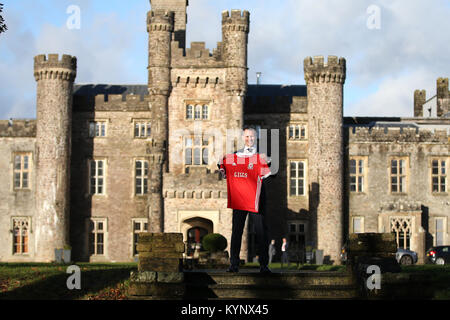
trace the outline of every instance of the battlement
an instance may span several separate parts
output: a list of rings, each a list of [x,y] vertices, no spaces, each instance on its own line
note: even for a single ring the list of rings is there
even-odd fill
[[[81,111],[149,111],[149,96],[137,95],[131,94],[127,95],[117,94],[97,94],[99,95],[84,96],[74,95],[73,100],[74,98],[74,112]]]
[[[157,10],[152,10],[148,12],[147,17],[147,32],[154,31],[160,31],[173,32],[174,30],[175,12],[162,9],[155,9]]]
[[[10,120],[0,120],[0,137],[36,137],[36,119],[28,120],[18,120],[12,119]]]
[[[67,55],[65,54],[61,56],[61,60],[58,54],[49,54],[48,57],[43,54],[35,57],[34,62],[35,69],[46,68],[64,68],[74,70],[76,70],[77,66],[77,58],[73,56]]]
[[[336,56],[328,56],[328,61],[325,61],[324,56],[315,56],[314,58],[308,57],[304,59],[304,64],[305,82],[317,82],[326,83],[331,82],[344,84],[346,75],[346,62],[345,58],[339,58]]]
[[[200,68],[221,68],[225,66],[222,59],[222,44],[223,43],[219,42],[216,49],[214,49],[212,53],[205,46],[205,42],[191,42],[191,47],[186,49],[185,53],[183,48],[179,48],[178,42],[172,40],[172,67],[187,68],[195,67]]]
[[[34,58],[34,74],[36,81],[44,79],[57,79],[70,81],[74,81],[76,76],[77,62],[77,58],[69,55],[62,55],[61,60],[58,54],[49,54],[48,57],[45,55],[39,55]]]
[[[409,128],[387,127],[349,127],[348,132],[349,142],[415,142],[419,143],[426,142],[442,143],[445,144],[450,142],[450,130],[441,129],[443,130],[433,130],[421,128]]]
[[[249,11],[245,10],[244,11],[238,10],[231,10],[231,14],[228,10],[222,12],[222,25],[224,30],[231,31],[236,31],[249,32],[250,16]]]

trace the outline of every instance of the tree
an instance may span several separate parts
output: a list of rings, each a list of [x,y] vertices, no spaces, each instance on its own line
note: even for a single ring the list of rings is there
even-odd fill
[[[1,14],[0,17],[0,34],[6,31],[7,29],[7,27]],[[4,4],[0,3],[0,14],[2,13],[3,9],[3,5]]]

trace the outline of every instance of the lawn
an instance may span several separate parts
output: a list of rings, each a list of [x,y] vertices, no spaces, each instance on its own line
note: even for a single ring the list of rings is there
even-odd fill
[[[66,282],[72,274],[66,273],[68,265],[29,263],[0,263],[0,299],[26,300],[30,299],[37,300],[127,300],[126,293],[129,284],[130,272],[138,269],[136,263],[105,263],[101,264],[75,263],[81,269],[81,289],[68,290]],[[427,287],[432,285],[433,293],[432,299],[450,299],[450,265],[441,266],[433,265],[415,265],[411,266],[402,266],[402,272],[411,273],[425,274],[427,278]],[[274,263],[269,266],[275,272],[287,270],[307,270],[343,272],[346,266],[315,265],[291,263],[288,268],[285,264],[282,269],[280,263]],[[257,263],[248,263],[241,267],[241,269],[260,267]]]
[[[81,272],[81,290],[74,289],[70,290],[67,286],[67,280],[73,273],[66,273],[68,265],[29,263],[0,263],[0,299],[12,299],[79,300],[121,300],[126,299],[125,293],[129,282],[130,272],[137,269],[137,263],[124,263],[120,264],[108,263],[100,264],[76,263]]]

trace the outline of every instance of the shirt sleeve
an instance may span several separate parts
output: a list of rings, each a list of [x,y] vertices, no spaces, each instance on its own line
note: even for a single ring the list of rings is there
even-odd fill
[[[263,158],[259,156],[259,161],[260,175],[259,175],[261,178],[262,179],[266,178],[271,175],[271,173],[270,168],[269,168],[267,163]]]
[[[225,164],[224,164],[226,156],[222,158],[217,165],[218,165],[219,171],[224,179],[226,179],[226,171]]]

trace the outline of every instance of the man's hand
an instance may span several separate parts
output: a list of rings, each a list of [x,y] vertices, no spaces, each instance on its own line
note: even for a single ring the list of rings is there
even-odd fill
[[[226,174],[225,169],[222,168],[219,170],[221,174],[223,179],[226,179]]]

